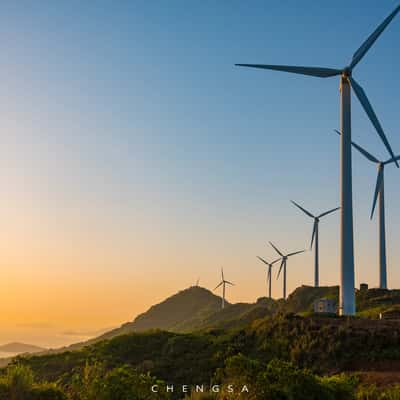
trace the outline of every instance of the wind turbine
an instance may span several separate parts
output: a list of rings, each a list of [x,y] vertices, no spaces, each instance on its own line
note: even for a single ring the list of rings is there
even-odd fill
[[[286,299],[286,275],[287,259],[292,256],[305,252],[306,250],[297,251],[292,253],[284,254],[271,242],[269,242],[270,244],[274,249],[274,250],[282,257],[277,260],[281,260],[281,263],[277,277],[278,280],[280,274],[283,268],[283,298]]]
[[[281,260],[281,258],[279,258],[270,263],[268,262],[264,259],[258,256],[256,257],[262,262],[267,265],[268,269],[267,272],[267,276],[268,294],[269,298],[272,298],[271,291],[271,282],[272,268],[275,263]]]
[[[378,229],[379,233],[379,287],[383,289],[387,289],[387,271],[386,248],[386,230],[385,223],[384,178],[384,170],[385,166],[394,162],[400,160],[400,156],[383,161],[378,159],[370,153],[354,142],[352,140],[352,145],[366,158],[370,161],[376,164],[378,169],[377,178],[371,213],[370,219],[372,219],[375,211],[377,200],[379,199]],[[341,135],[339,131],[335,130],[339,135]]]
[[[314,248],[315,254],[314,279],[314,286],[319,288],[319,223],[321,218],[325,216],[338,210],[341,207],[338,207],[322,213],[317,216],[315,216],[297,203],[292,200],[291,201],[294,205],[314,220],[312,236],[310,249],[312,249],[315,238],[315,244]]]
[[[222,309],[224,309],[225,305],[225,292],[226,284],[233,285],[235,285],[234,284],[226,280],[225,281],[223,270],[221,267],[221,282],[213,289],[215,290],[221,286],[222,284],[223,288],[222,305]]]
[[[200,278],[198,278],[195,285],[197,288],[199,286]]]
[[[399,11],[400,4],[376,29],[364,42],[353,55],[352,59],[349,65],[341,69],[297,66],[253,64],[235,64],[238,66],[288,72],[322,78],[341,76],[340,83],[341,102],[340,109],[341,142],[340,147],[340,229],[340,264],[341,270],[340,303],[339,309],[341,315],[355,315],[354,258],[353,229],[352,181],[351,134],[351,87],[389,152],[392,158],[395,158],[381,125],[363,89],[352,76],[353,70]],[[397,160],[395,160],[397,167],[399,167]]]

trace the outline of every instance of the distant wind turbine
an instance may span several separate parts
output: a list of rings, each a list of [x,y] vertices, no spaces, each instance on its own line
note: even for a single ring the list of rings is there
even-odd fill
[[[267,265],[268,269],[267,270],[267,279],[268,293],[268,297],[271,298],[272,298],[271,290],[272,288],[271,283],[272,279],[272,268],[275,263],[281,260],[281,258],[279,258],[270,263],[268,262],[264,259],[258,256],[256,257],[262,262]]]
[[[393,163],[397,160],[400,160],[400,155],[382,162],[370,153],[354,142],[352,140],[352,145],[366,158],[377,165],[378,172],[370,218],[372,219],[375,211],[377,200],[379,199],[378,229],[379,231],[379,287],[383,289],[387,289],[387,270],[386,247],[386,230],[385,223],[384,178],[384,169],[386,165]],[[339,135],[341,135],[339,131],[335,130]]]
[[[224,309],[225,305],[225,296],[226,284],[231,285],[233,286],[234,284],[226,280],[225,281],[223,270],[221,267],[221,282],[213,289],[215,290],[221,286],[221,284],[223,288],[222,305],[222,309]]]
[[[339,309],[341,315],[355,315],[355,284],[353,230],[352,178],[351,135],[351,87],[387,149],[391,157],[395,158],[382,127],[363,89],[352,76],[353,70],[400,10],[400,4],[394,10],[363,43],[354,54],[349,65],[340,69],[313,67],[278,65],[252,64],[235,64],[239,66],[288,72],[322,78],[341,76],[340,83],[341,100],[340,105],[340,129],[342,133],[340,148],[340,223],[340,266],[341,270],[340,303]],[[397,167],[399,167],[397,160],[395,160]]]
[[[196,282],[196,285],[194,286],[198,287],[199,286],[200,278],[198,278]]]
[[[309,217],[313,218],[314,221],[310,249],[312,249],[315,238],[315,244],[314,248],[315,254],[314,277],[314,286],[319,288],[319,223],[321,218],[340,209],[338,207],[322,213],[317,216],[314,215],[301,206],[297,203],[292,200],[291,201],[293,204]]]
[[[280,274],[283,268],[283,299],[286,299],[286,275],[287,259],[292,256],[305,252],[307,250],[302,250],[286,254],[284,254],[271,242],[269,242],[270,244],[274,249],[274,250],[282,257],[277,260],[281,260],[281,263],[277,277],[278,280]]]

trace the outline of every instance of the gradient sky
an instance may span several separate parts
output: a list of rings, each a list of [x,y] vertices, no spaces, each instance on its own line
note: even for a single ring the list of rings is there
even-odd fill
[[[269,239],[286,252],[308,247],[313,223],[288,202],[292,198],[316,213],[339,205],[339,140],[331,131],[339,126],[339,78],[319,79],[233,67],[235,62],[311,65],[341,67],[347,64],[360,44],[396,5],[398,1],[339,1],[332,3],[310,1],[263,1],[243,2],[131,1],[63,2],[22,0],[1,5],[0,26],[2,48],[0,66],[1,81],[0,210],[0,343],[15,340],[50,346],[73,342],[134,318],[139,313],[177,291],[193,284],[199,276],[201,285],[212,289],[219,281],[219,269],[223,265],[228,279],[238,284],[228,290],[228,301],[252,301],[265,294],[265,273],[255,255],[274,258],[274,251],[266,244]],[[355,70],[355,77],[364,87],[380,119],[395,152],[400,153],[398,120],[400,101],[399,66],[400,19],[398,15]],[[354,153],[354,182],[356,281],[377,285],[377,224],[368,220],[376,176],[376,166]],[[386,176],[389,287],[400,287],[400,256],[399,169],[387,167]],[[339,278],[338,249],[338,214],[323,219],[320,226],[321,284],[337,285]],[[353,98],[353,138],[374,154],[385,159],[388,155],[357,101]],[[313,282],[313,254],[309,253],[292,258],[288,264],[288,289]],[[282,296],[282,282],[273,281],[273,296]]]

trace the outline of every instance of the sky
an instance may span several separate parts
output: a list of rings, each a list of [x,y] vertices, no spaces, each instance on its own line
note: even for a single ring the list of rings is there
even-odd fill
[[[228,302],[252,302],[266,293],[265,270],[255,257],[276,258],[269,240],[286,252],[309,248],[313,222],[290,204],[291,198],[316,214],[339,205],[339,140],[332,130],[339,127],[339,78],[322,79],[234,67],[234,63],[266,63],[344,67],[369,33],[398,5],[396,0],[319,2],[311,1],[263,1],[243,2],[131,1],[63,2],[5,1],[0,18],[1,47],[0,134],[0,221],[0,342],[19,341],[54,347],[72,343],[126,322],[152,305],[200,280],[200,285],[212,289],[219,283],[221,266],[227,279],[237,284],[227,291]],[[400,82],[396,73],[399,69],[400,16],[389,26],[355,70],[354,77],[363,85],[396,154],[400,153],[398,119]],[[355,152],[353,159],[356,284],[367,282],[371,287],[378,285],[377,220],[369,220],[377,168]],[[400,273],[397,268],[400,258],[399,169],[386,168],[386,207],[389,287],[400,287]],[[322,286],[339,284],[338,239],[338,213],[327,217],[320,223],[320,279]],[[387,159],[387,152],[357,101],[352,97],[353,139],[379,158]],[[288,260],[288,290],[313,283],[313,253],[308,252]],[[282,297],[282,281],[273,279],[273,297]]]

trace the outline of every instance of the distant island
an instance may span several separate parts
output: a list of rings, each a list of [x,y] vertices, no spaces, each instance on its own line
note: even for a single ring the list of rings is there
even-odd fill
[[[0,346],[0,352],[17,354],[28,353],[36,353],[41,352],[46,350],[48,349],[44,348],[34,345],[17,342],[13,342],[1,345]]]

